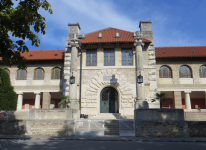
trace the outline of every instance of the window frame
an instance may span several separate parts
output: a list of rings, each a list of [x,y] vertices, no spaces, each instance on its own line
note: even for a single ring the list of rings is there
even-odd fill
[[[166,65],[163,65],[159,68],[159,78],[168,78],[173,78],[172,74],[172,70],[171,67],[170,67]],[[167,67],[168,71],[167,69],[168,73],[167,75],[169,76],[165,77],[164,76],[163,68],[161,67]],[[170,76],[170,71],[171,73],[171,77]],[[163,77],[160,77],[160,74],[161,76]],[[160,73],[161,71],[161,74]]]
[[[27,70],[25,69],[19,69],[18,68],[17,72],[16,76],[17,74],[16,80],[22,80],[27,80]],[[21,70],[24,70],[24,79],[21,79]],[[19,75],[19,79],[18,78],[18,73]]]
[[[181,65],[179,69],[179,78],[193,78],[192,70],[191,67],[190,67],[187,65]],[[182,67],[185,66],[187,67],[187,71],[188,77],[183,77]],[[188,71],[191,71],[191,77],[188,76],[190,76],[190,72]],[[180,68],[181,70],[181,77],[180,74]]]
[[[86,49],[86,60],[86,66],[97,66],[97,49]],[[96,53],[96,65],[93,65],[93,53],[92,52],[95,51]],[[90,55],[88,54],[87,53],[88,52],[90,51],[91,53],[90,58],[90,65],[87,65],[87,55]]]
[[[129,66],[133,66],[133,49],[131,48],[122,48],[121,51],[122,58],[121,56],[122,60],[122,66]],[[128,63],[128,58],[129,54],[128,51],[132,51],[132,64],[130,65]],[[123,55],[122,51],[125,50],[126,50],[126,65],[123,65]]]
[[[205,71],[205,76],[203,77],[203,74],[202,69],[203,71],[202,66],[205,66],[206,68],[206,65],[201,65],[199,68],[199,77],[201,78],[206,78],[206,73]]]
[[[44,80],[44,74],[45,74],[45,72],[43,68],[40,67],[39,68],[37,68],[34,70],[34,74],[35,74],[35,71],[36,71],[36,79],[35,79],[35,75],[34,75],[33,80]],[[42,75],[41,75],[41,79],[37,79],[38,75],[37,75],[38,74],[38,69],[42,69]],[[36,70],[37,70],[37,71]]]
[[[115,66],[115,49],[113,48],[108,48],[104,49],[104,66]],[[110,51],[114,51],[114,65],[110,65],[110,58],[111,52]],[[108,55],[108,65],[105,65],[105,51],[109,51]]]
[[[62,68],[59,67],[54,67],[54,68],[52,68],[52,70],[51,70],[51,80],[61,80],[62,79]],[[60,71],[59,71],[59,78],[55,78],[55,69],[58,68]],[[52,74],[52,72],[54,73]],[[53,76],[52,75],[53,75]],[[53,78],[52,78],[53,77]]]

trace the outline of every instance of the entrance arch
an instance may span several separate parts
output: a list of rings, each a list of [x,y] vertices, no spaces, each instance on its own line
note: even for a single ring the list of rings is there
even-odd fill
[[[103,89],[102,90],[100,94],[100,113],[119,113],[118,97],[118,93],[116,89],[112,87],[106,87]]]

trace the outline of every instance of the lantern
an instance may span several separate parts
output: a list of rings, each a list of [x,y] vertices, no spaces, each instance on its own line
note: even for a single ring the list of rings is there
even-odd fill
[[[143,83],[143,77],[140,72],[138,73],[140,73],[138,77],[137,78],[137,82],[139,83]]]
[[[74,78],[73,73],[72,71],[72,76],[70,78],[70,84],[74,84],[75,82],[75,76]]]

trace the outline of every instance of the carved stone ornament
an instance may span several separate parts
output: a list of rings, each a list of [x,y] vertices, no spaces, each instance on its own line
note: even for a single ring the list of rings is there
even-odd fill
[[[137,40],[142,40],[142,33],[141,35],[140,31],[136,31],[136,36],[134,38]]]

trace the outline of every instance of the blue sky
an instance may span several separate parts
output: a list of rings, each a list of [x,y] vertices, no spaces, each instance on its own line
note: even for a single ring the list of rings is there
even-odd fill
[[[65,47],[66,36],[68,32],[68,23],[74,23],[79,22],[81,27],[80,34],[87,33],[102,29],[109,27],[112,27],[133,32],[139,31],[139,21],[142,20],[146,21],[151,19],[152,23],[152,28],[156,47],[171,46],[195,46],[206,45],[206,0],[48,0],[52,6],[54,14],[51,15],[47,12],[41,9],[40,12],[46,19],[47,26],[45,35],[39,34],[38,35],[41,41],[39,48],[31,45],[31,42],[25,41],[30,50],[55,49],[64,49]]]

